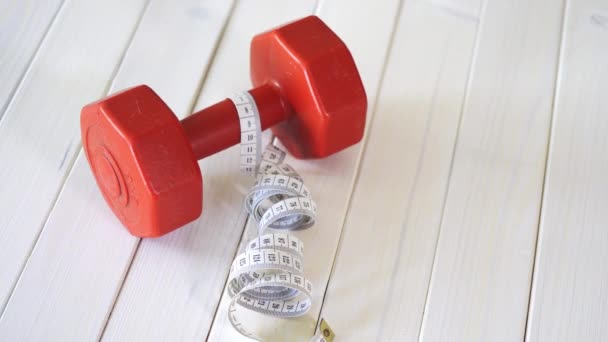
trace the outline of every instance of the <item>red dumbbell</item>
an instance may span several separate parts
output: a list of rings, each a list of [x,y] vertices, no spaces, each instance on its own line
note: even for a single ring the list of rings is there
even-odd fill
[[[197,218],[202,212],[202,176],[196,160],[213,154],[239,143],[241,138],[240,123],[235,103],[227,99],[192,115],[180,122],[164,102],[149,87],[142,85],[117,93],[84,107],[81,114],[81,127],[83,146],[91,168],[107,203],[132,234],[141,237],[153,237],[165,234]],[[251,77],[254,88],[248,92],[254,100],[259,112],[262,129],[273,128],[273,132],[294,156],[300,158],[323,158],[361,141],[364,131],[367,102],[365,92],[358,72],[349,50],[337,35],[315,16],[310,16],[254,37],[251,44]]]

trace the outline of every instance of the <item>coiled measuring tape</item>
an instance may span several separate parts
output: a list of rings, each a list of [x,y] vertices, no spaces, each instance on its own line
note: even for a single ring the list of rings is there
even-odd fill
[[[231,299],[229,306],[229,319],[233,327],[242,335],[255,339],[261,340],[258,336],[248,331],[238,319],[237,314],[238,306],[266,315],[285,318],[302,316],[308,312],[312,303],[312,283],[304,276],[304,243],[286,231],[309,228],[314,224],[316,217],[316,205],[299,174],[288,164],[283,163],[286,153],[270,143],[261,154],[261,128],[258,109],[252,96],[245,91],[230,98],[236,107],[240,119],[241,139],[240,170],[246,174],[255,176],[256,180],[246,196],[244,205],[250,215],[258,224],[258,236],[247,243],[246,250],[235,258],[231,266],[227,287],[227,292]],[[324,335],[312,337],[316,341],[330,340]],[[276,231],[273,233],[265,233],[268,228]]]

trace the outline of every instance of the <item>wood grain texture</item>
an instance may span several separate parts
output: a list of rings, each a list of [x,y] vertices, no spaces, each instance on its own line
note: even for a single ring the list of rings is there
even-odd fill
[[[608,90],[606,83],[608,76],[608,2],[596,0],[569,1],[565,13],[560,68],[545,186],[527,334],[527,341],[608,341],[608,269],[606,265],[608,258],[608,153]]]
[[[457,141],[420,337],[420,341],[520,341],[524,334],[536,237],[559,48],[562,13],[562,4],[552,0],[486,1],[482,14],[472,72]]]
[[[140,245],[102,339],[112,341],[155,340],[198,341],[205,339],[213,319],[233,257],[243,229],[245,213],[241,211],[245,189],[251,185],[251,179],[239,173],[239,148],[237,146],[199,161],[204,183],[204,208],[202,216],[194,222],[158,239],[144,239]],[[197,110],[230,96],[235,92],[250,89],[249,70],[249,50],[251,38],[256,34],[311,13],[315,4],[310,1],[241,1],[237,3],[204,84],[202,92],[196,103]]]
[[[6,108],[33,57],[62,4],[63,0],[40,1],[30,0],[17,1],[1,0],[0,6],[0,121]]]
[[[48,220],[6,309],[0,321],[0,341],[31,340],[82,341],[97,339],[102,332],[132,258],[138,239],[129,235],[114,216],[104,201],[96,185],[84,156],[81,152]],[[143,83],[150,85],[180,117],[190,110],[197,95],[199,86],[231,8],[231,2],[187,0],[173,1],[153,0],[148,7],[113,83],[112,91]],[[60,134],[74,136],[74,147],[78,150],[78,135],[67,128],[77,130],[79,107],[103,95],[103,86],[98,93],[88,94],[91,98],[77,98],[72,101],[70,111],[63,114],[70,124]],[[64,92],[56,95],[61,101],[72,95],[73,88],[60,88]],[[95,82],[95,78],[83,78],[79,86],[85,88]],[[111,43],[98,37],[100,49],[110,49]],[[121,27],[120,16],[112,21],[118,31]],[[82,29],[80,22],[76,27],[68,26],[70,31]],[[59,25],[69,25],[65,18]],[[120,59],[112,59],[116,64]],[[125,5],[119,7],[126,11]]]
[[[31,251],[77,153],[80,145],[79,112],[83,104],[103,95],[129,42],[145,4],[143,0],[126,3],[117,0],[101,2],[79,1],[68,4],[63,8],[23,81],[8,110],[0,122],[0,194],[0,247],[0,306],[3,307]],[[97,15],[89,16],[93,12]]]
[[[308,341],[312,335],[317,321],[339,239],[342,225],[349,200],[363,144],[361,143],[326,159],[310,161],[297,160],[288,156],[287,160],[302,176],[318,206],[317,221],[312,228],[294,233],[298,238],[302,239],[306,247],[304,264],[306,275],[314,285],[313,296],[313,306],[306,316],[295,320],[263,319],[253,321],[260,330],[268,330],[267,340],[289,341]],[[376,97],[392,36],[399,7],[399,1],[379,2],[327,0],[322,2],[317,14],[343,39],[351,51],[359,69],[368,97],[368,125],[373,119]],[[211,341],[230,341],[244,339],[232,327],[227,318],[228,296],[224,293],[209,339]],[[251,221],[246,230],[242,243],[256,236],[258,230]]]
[[[477,29],[480,4],[468,1],[452,2],[450,11],[435,3],[406,1],[403,7],[366,145],[353,195],[346,219],[322,314],[339,338],[344,340],[389,341],[417,341],[421,324],[458,125],[465,94]],[[348,309],[345,303],[355,303],[356,309]]]

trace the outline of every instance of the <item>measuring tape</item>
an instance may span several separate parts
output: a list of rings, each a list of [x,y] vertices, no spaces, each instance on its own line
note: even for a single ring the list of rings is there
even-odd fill
[[[272,144],[268,145],[262,154],[261,147],[261,128],[258,109],[252,96],[246,91],[230,98],[236,107],[240,119],[241,139],[240,168],[243,173],[257,177],[245,199],[245,208],[258,225],[258,236],[247,243],[245,251],[237,255],[231,266],[227,286],[227,292],[231,299],[229,306],[229,319],[233,327],[241,334],[254,339],[261,340],[257,335],[248,331],[238,319],[237,310],[240,307],[266,315],[285,318],[302,316],[308,312],[312,303],[312,283],[304,276],[304,245],[302,241],[286,232],[292,230],[309,228],[314,224],[316,217],[316,205],[299,174],[288,164],[283,163],[286,153]],[[333,337],[325,334],[331,330],[328,326],[313,337],[313,341],[331,341]],[[268,229],[276,230],[274,233],[264,233]]]
[[[257,165],[261,156],[261,130],[259,112],[256,104],[252,96],[247,92],[241,92],[230,98],[236,107],[240,122],[241,139],[240,168],[242,172],[251,175],[255,175]]]

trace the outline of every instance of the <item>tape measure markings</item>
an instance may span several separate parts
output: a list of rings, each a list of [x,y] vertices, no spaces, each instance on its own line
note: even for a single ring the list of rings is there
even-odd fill
[[[304,229],[313,225],[316,218],[316,205],[299,174],[290,165],[283,163],[287,153],[271,144],[261,151],[261,128],[258,109],[252,96],[246,91],[230,98],[236,107],[239,116],[241,136],[240,157],[240,168],[242,172],[257,177],[245,199],[245,208],[258,224],[258,236],[247,243],[245,251],[237,255],[231,266],[227,288],[227,292],[231,299],[229,306],[229,319],[234,328],[243,335],[255,339],[260,339],[254,334],[249,332],[238,319],[237,308],[239,306],[252,311],[276,317],[295,317],[303,315],[309,310],[312,304],[312,284],[304,275],[304,244],[300,239],[283,232],[298,229]],[[274,229],[275,233],[265,234],[266,229]]]
[[[261,157],[261,132],[259,112],[252,96],[247,92],[242,92],[229,98],[236,107],[240,122],[241,144],[240,170],[244,173],[254,175],[257,170],[257,164]]]

